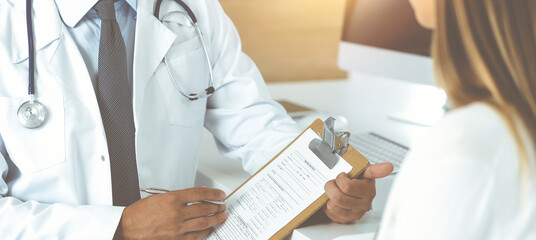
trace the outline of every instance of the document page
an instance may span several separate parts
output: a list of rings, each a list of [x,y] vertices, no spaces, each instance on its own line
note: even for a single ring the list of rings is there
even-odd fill
[[[237,240],[268,239],[282,228],[323,194],[325,182],[335,178],[339,173],[351,171],[352,166],[340,157],[334,168],[330,170],[308,147],[311,140],[320,137],[310,128],[298,139],[271,163],[227,199],[227,210],[228,218],[224,224],[216,227],[214,232],[206,239],[213,240]]]

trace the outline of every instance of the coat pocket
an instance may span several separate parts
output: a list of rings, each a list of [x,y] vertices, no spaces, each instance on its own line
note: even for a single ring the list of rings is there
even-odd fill
[[[0,97],[0,134],[5,144],[9,159],[16,165],[23,174],[30,174],[38,172],[59,164],[65,162],[65,139],[64,112],[63,97],[57,97],[49,96],[45,98],[39,98],[36,100],[44,105],[47,111],[47,117],[44,123],[41,127],[34,129],[30,129],[26,128],[19,123],[17,116],[17,112],[22,103],[26,101],[26,98]]]
[[[188,95],[193,93],[197,94],[202,92],[209,87],[209,71],[203,49],[200,44],[192,44],[200,40],[196,38],[171,47],[166,56],[167,68],[165,63],[161,63],[156,72],[156,78],[164,99],[169,118],[171,124],[189,127],[198,127],[203,125],[207,99],[203,97],[193,101],[186,98],[183,94]]]

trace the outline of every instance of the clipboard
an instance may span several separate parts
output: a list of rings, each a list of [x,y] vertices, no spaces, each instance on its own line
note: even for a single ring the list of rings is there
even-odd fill
[[[268,239],[283,239],[288,235],[296,228],[305,221],[326,204],[329,199],[327,195],[324,193],[311,204],[271,237]],[[347,174],[349,178],[354,178],[360,175],[370,165],[368,160],[349,144],[348,144],[344,154],[341,156],[343,160],[347,161],[352,167],[351,171]],[[253,175],[230,194],[227,196],[226,200],[230,197],[243,186],[249,182],[249,180],[261,172],[277,158],[288,148],[298,140],[307,130],[312,129],[319,137],[323,137],[324,123],[321,119],[317,119],[285,148]],[[344,145],[339,138],[335,137],[335,143],[338,147]]]

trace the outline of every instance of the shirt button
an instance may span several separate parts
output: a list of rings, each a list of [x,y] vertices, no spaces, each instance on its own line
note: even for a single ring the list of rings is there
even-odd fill
[[[106,159],[104,155],[101,155],[101,159],[100,157],[101,161],[103,161],[103,163]]]

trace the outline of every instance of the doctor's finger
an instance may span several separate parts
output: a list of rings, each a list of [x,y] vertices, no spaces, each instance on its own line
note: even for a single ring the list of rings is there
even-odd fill
[[[336,184],[343,193],[347,195],[359,198],[363,198],[372,199],[374,198],[376,194],[375,183],[375,179],[350,179],[345,173],[341,173],[336,177],[335,182]]]
[[[372,204],[369,202],[364,202],[357,207],[355,208],[350,209],[342,208],[341,207],[336,205],[333,201],[329,201],[326,205],[326,210],[327,210],[341,217],[343,217],[355,219],[360,219],[355,217],[361,217],[359,214],[367,212],[372,209]]]
[[[336,184],[334,180],[332,180],[325,184],[325,190],[326,194],[330,200],[338,206],[344,208],[348,209],[352,209],[360,206],[361,202],[359,198],[357,198],[347,195],[341,191],[337,185]]]
[[[366,212],[364,211],[360,211],[356,210],[352,211],[337,212],[329,210],[326,207],[325,212],[326,216],[328,216],[333,222],[337,223],[341,223],[345,224],[353,222],[353,221],[361,219]]]
[[[210,229],[206,229],[201,231],[193,232],[188,233],[183,235],[184,236],[180,239],[189,240],[194,240],[201,239],[209,235],[213,232],[213,229],[211,227]]]
[[[200,204],[195,204],[184,207],[182,211],[181,212],[182,218],[187,220],[190,219],[202,217],[212,215],[223,212],[226,210],[226,205],[219,205],[208,203],[198,203]]]
[[[185,222],[185,228],[186,232],[195,232],[211,228],[218,225],[222,224],[227,218],[227,214],[224,212],[210,216],[202,217],[189,220]]]
[[[202,187],[197,187],[193,188],[169,192],[173,194],[178,202],[185,205],[189,203],[203,201],[201,200],[206,200],[221,201],[225,199],[226,193],[221,190],[212,188]]]
[[[353,202],[353,206],[351,207],[346,206],[339,203],[335,201],[330,199],[326,205],[327,209],[333,209],[336,207],[342,209],[348,210],[352,210],[369,211],[372,207],[372,200],[362,199],[357,199]]]
[[[362,218],[365,214],[366,213],[361,213],[359,218],[355,219],[347,218],[336,216],[331,216],[329,212],[328,214],[326,211],[326,215],[330,218],[332,222],[337,223],[345,224],[349,224]]]

